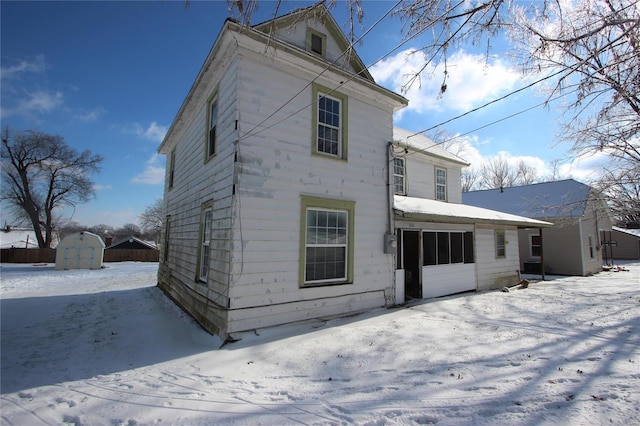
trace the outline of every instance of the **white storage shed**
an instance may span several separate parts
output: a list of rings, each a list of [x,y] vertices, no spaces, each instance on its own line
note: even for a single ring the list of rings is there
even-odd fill
[[[89,232],[83,231],[66,236],[59,244],[56,251],[56,270],[81,269],[100,269],[103,263],[105,244],[99,236]]]

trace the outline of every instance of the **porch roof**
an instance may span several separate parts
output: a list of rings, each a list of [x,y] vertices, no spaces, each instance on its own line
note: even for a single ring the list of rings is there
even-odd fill
[[[399,213],[404,217],[443,223],[481,223],[498,224],[514,226],[521,228],[530,228],[549,227],[554,225],[552,223],[483,208],[461,204],[450,203],[428,199],[395,195],[394,198],[394,210]]]

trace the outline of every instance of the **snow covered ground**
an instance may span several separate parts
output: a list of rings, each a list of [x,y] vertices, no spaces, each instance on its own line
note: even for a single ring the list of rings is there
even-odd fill
[[[204,332],[155,288],[157,264],[133,263],[109,263],[107,269],[92,271],[55,271],[53,265],[40,266],[1,264],[1,424],[6,425],[83,425],[210,424],[515,425],[561,424],[566,425],[640,424],[640,263],[625,264],[628,271],[602,273],[592,277],[556,277],[546,282],[531,283],[527,289],[466,294],[416,303],[404,308],[381,309],[357,316],[246,333],[240,341],[218,348],[220,341]]]

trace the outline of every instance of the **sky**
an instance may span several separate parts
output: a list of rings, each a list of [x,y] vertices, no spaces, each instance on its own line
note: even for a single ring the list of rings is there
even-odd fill
[[[640,425],[640,374],[640,313],[638,309],[640,262],[623,263],[625,271],[600,273],[589,277],[547,276],[548,281],[531,281],[527,288],[512,287],[509,292],[489,291],[412,302],[403,307],[381,308],[357,315],[253,330],[234,336],[240,340],[220,346],[220,339],[208,334],[161,292],[156,285],[157,263],[122,262],[105,264],[105,269],[55,271],[53,265],[2,264],[0,287],[1,388],[0,403],[3,424],[12,425],[312,425],[445,425],[449,426],[616,425]]]
[[[137,222],[143,210],[163,195],[165,158],[157,153],[157,149],[196,77],[226,18],[231,16],[226,1],[185,1],[71,2],[0,2],[1,125],[16,131],[34,129],[63,136],[68,144],[78,150],[88,149],[105,157],[101,172],[94,177],[96,196],[91,201],[65,213],[67,219],[89,226],[104,224],[116,227]],[[439,97],[443,66],[437,63],[407,92],[401,91],[409,75],[422,66],[422,53],[407,55],[426,44],[426,39],[417,38],[393,51],[403,40],[403,22],[397,17],[387,17],[362,39],[356,50],[378,83],[409,98],[409,107],[396,114],[395,125],[418,132],[437,125],[527,84],[505,54],[501,54],[501,42],[488,61],[472,46],[450,53],[448,90]],[[566,152],[569,147],[556,144],[558,105],[535,109],[507,120],[503,118],[538,104],[544,100],[533,88],[438,128],[452,135],[464,135],[457,140],[460,155],[476,168],[492,156],[501,155],[513,162],[523,160],[544,176],[551,173],[550,161],[562,161],[562,176],[588,182],[602,163],[600,158],[577,160]],[[387,1],[364,1],[364,28],[357,28],[358,36],[370,28],[394,3]],[[275,2],[263,1],[253,19],[254,24],[271,18]],[[332,12],[339,25],[346,29],[347,13],[344,3],[339,2]],[[284,1],[281,12],[313,4],[309,1]]]

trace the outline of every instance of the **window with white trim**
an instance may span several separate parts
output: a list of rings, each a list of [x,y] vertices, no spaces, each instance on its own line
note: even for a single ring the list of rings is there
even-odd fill
[[[404,195],[406,194],[405,173],[405,158],[394,158],[393,165],[394,191],[395,194]]]
[[[163,251],[164,251],[163,255],[163,259],[165,263],[168,261],[169,249],[170,245],[169,240],[170,242],[170,232],[171,216],[166,216],[165,227],[164,238]]]
[[[429,266],[460,263],[474,263],[473,236],[473,232],[469,231],[452,231],[448,232],[444,231],[424,231],[422,234],[423,258],[423,266]]]
[[[435,171],[435,188],[436,200],[447,201],[447,184],[446,186],[447,180],[447,174],[446,169],[436,168]]]
[[[201,223],[201,235],[200,248],[199,271],[199,280],[205,282],[208,275],[210,251],[211,236],[212,208],[207,208],[202,212]]]
[[[494,236],[495,234],[495,242],[496,258],[506,258],[506,245],[505,230],[496,230]]]
[[[173,148],[170,155],[169,166],[169,184],[168,182],[169,189],[172,189],[174,185],[175,170],[176,154],[176,148]]]
[[[537,258],[541,257],[542,249],[541,240],[541,236],[539,235],[530,235],[530,256],[536,258]]]

